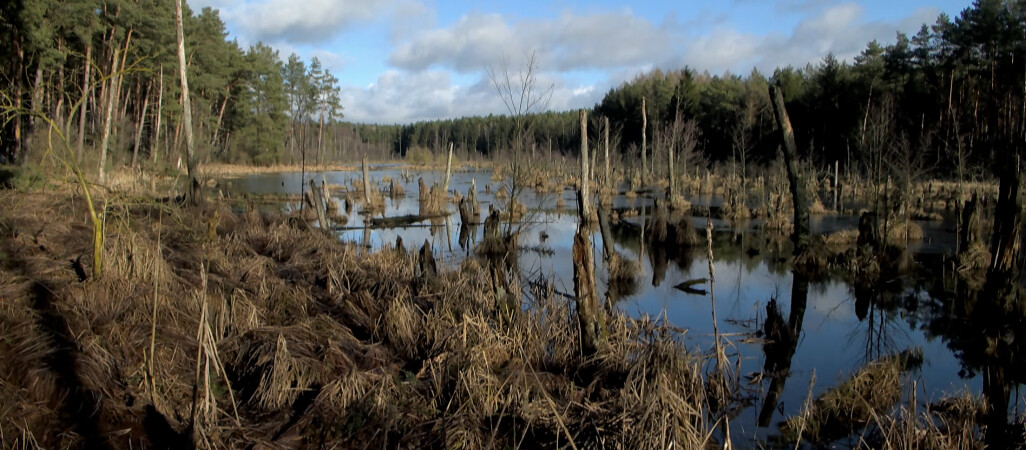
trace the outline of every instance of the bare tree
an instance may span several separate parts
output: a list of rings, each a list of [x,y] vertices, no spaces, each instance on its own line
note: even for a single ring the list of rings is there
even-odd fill
[[[197,175],[194,165],[195,163],[195,146],[193,137],[191,104],[187,78],[186,53],[184,43],[184,37],[181,0],[175,1],[175,15],[177,31],[177,49],[180,73],[184,123],[183,125],[186,139],[186,166],[189,177],[194,180]],[[190,187],[188,188],[189,196],[191,199],[192,187],[190,182]]]
[[[489,66],[486,70],[491,84],[496,91],[514,122],[514,136],[512,142],[513,147],[508,163],[511,174],[506,183],[509,194],[507,208],[509,219],[506,224],[506,235],[513,234],[514,208],[527,183],[530,165],[524,158],[523,154],[532,125],[530,119],[532,114],[545,110],[552,95],[553,85],[545,87],[540,86],[538,76],[539,64],[536,52],[532,51],[524,55],[524,61],[519,66],[513,67],[508,57],[504,58],[500,67]]]

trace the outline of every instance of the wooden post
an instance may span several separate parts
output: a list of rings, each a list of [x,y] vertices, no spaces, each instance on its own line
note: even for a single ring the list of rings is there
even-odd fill
[[[363,181],[366,205],[367,204],[369,208],[371,201],[371,188],[369,176],[369,171],[367,159],[365,154],[362,161]]]
[[[602,311],[599,307],[597,292],[595,287],[594,264],[591,248],[585,234],[583,225],[579,225],[575,235],[572,250],[574,273],[573,277],[576,299],[577,314],[581,332],[581,345],[584,355],[591,355],[604,345],[606,338],[605,318]]]
[[[449,146],[447,162],[446,173],[443,190],[448,196],[448,192],[451,175],[452,168],[453,152],[453,143],[450,142]]]
[[[809,210],[801,185],[797,167],[797,149],[794,139],[793,131],[779,87],[774,83],[770,83],[769,88],[772,104],[784,149],[784,157],[791,191],[794,214],[792,241],[794,242],[794,254],[798,255],[805,252],[809,242]]]
[[[581,175],[580,179],[581,199],[580,211],[582,223],[587,223],[591,217],[591,212],[589,182],[589,176],[590,172],[589,167],[588,142],[587,119],[587,112],[582,108],[579,113],[580,115],[581,149]]]
[[[645,97],[642,97],[642,124],[643,122],[642,131],[642,138],[641,155],[642,161],[641,184],[643,186],[645,185],[647,168],[647,114],[646,101]]]

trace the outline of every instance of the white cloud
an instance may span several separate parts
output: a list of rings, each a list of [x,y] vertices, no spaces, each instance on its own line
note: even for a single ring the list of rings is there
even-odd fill
[[[850,60],[864,49],[867,43],[875,39],[884,42],[892,42],[897,31],[913,32],[920,24],[933,20],[939,12],[935,9],[925,8],[917,10],[910,16],[894,22],[865,22],[860,20],[864,13],[863,6],[848,2],[821,9],[818,13],[799,22],[790,34],[757,35],[749,33],[742,33],[730,28],[719,28],[706,35],[695,38],[679,58],[670,62],[671,66],[688,65],[699,70],[707,70],[712,73],[721,73],[727,71],[745,73],[754,66],[767,73],[778,67],[790,65],[802,67],[809,63],[818,63],[828,54],[832,53],[841,60]]]
[[[412,72],[390,70],[380,76],[375,83],[368,86],[353,86],[343,89],[342,100],[346,108],[346,120],[357,122],[388,123],[407,123],[425,120],[443,119],[467,116],[507,113],[505,107],[486,77],[462,85],[454,82],[447,71],[431,70]],[[556,75],[540,75],[537,84],[543,88],[552,87],[548,108],[552,110],[563,110],[593,106],[604,93],[592,86],[575,85]]]
[[[409,41],[399,45],[389,58],[389,62],[397,67],[409,70],[422,70],[429,67],[449,68],[463,72],[475,72],[489,66],[500,64],[505,56],[516,57],[532,51],[536,52],[543,69],[560,71],[599,68],[612,68],[664,59],[674,53],[677,31],[666,24],[659,26],[646,19],[638,17],[628,10],[582,15],[565,12],[553,19],[510,22],[500,15],[476,13],[465,15],[451,27],[426,31]]]
[[[291,0],[258,0],[247,2],[241,2],[229,0],[205,0],[212,3],[218,3],[224,18],[234,23],[240,33],[251,41],[285,41],[295,44],[326,42],[355,24],[385,15],[390,11],[395,2],[391,0],[372,1],[356,0],[309,0],[298,2]]]

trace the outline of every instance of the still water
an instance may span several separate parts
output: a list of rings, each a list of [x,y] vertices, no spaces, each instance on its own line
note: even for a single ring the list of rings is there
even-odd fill
[[[629,199],[621,195],[613,198],[614,211],[639,211],[624,221],[638,227],[614,227],[615,248],[626,258],[640,261],[641,271],[637,291],[618,299],[613,307],[633,316],[649,315],[687,330],[684,342],[696,352],[711,352],[714,340],[713,307],[733,366],[740,363],[740,375],[751,401],[730,424],[735,439],[764,438],[775,433],[777,423],[800,412],[809,391],[810,380],[816,376],[812,391],[815,396],[838,384],[869,361],[907,349],[921,348],[925,363],[906,377],[917,381],[917,398],[936,400],[968,391],[979,396],[983,388],[981,360],[971,344],[975,323],[959,313],[965,309],[955,298],[955,282],[942,261],[954,248],[953,224],[946,222],[922,222],[925,238],[909,247],[917,263],[915,271],[868,292],[856,289],[839,274],[808,281],[807,301],[791,312],[794,277],[784,258],[790,254],[789,244],[757,231],[758,222],[739,230],[713,218],[714,282],[697,286],[710,292],[704,295],[686,293],[674,287],[684,281],[710,277],[705,244],[685,255],[671,255],[641,243],[639,231],[653,200],[643,197]],[[538,194],[528,190],[520,199],[528,209],[526,232],[521,236],[520,268],[531,277],[550,280],[558,291],[573,294],[571,248],[577,225],[575,191],[565,190],[557,194]],[[400,228],[373,229],[364,227],[365,218],[355,213],[336,232],[341,240],[376,248],[394,243],[399,236],[409,246],[430,242],[442,266],[455,267],[472,252],[472,243],[461,242],[460,233],[470,233],[471,242],[480,242],[484,230],[480,226],[462,230],[455,205],[449,204],[449,219],[437,219]],[[406,197],[386,200],[385,217],[418,213],[418,177],[428,185],[444,180],[444,171],[415,172],[404,181],[402,171],[396,166],[377,166],[370,175],[380,189],[389,178],[403,184]],[[233,194],[300,193],[301,173],[255,174],[222,182]],[[449,189],[465,194],[474,180],[483,214],[487,214],[488,205],[502,203],[493,196],[502,185],[489,170],[454,172]],[[797,339],[783,350],[767,348],[762,338],[769,302],[775,301],[780,315],[796,332]],[[1019,416],[1025,407],[1026,395],[1020,392],[1022,362],[1013,357],[999,363],[1009,365],[1009,415]],[[855,228],[857,218],[849,216],[813,216],[813,232],[822,233]],[[351,186],[360,181],[359,172],[307,173],[307,179],[326,180],[330,185]],[[713,197],[688,198],[694,206],[718,206],[720,199]],[[608,276],[602,263],[595,268],[599,289],[604,292]],[[766,401],[772,382],[771,367],[777,376],[778,399]],[[692,218],[703,238],[707,218]],[[591,240],[597,253],[603,247],[597,230]],[[557,197],[561,197],[568,209],[557,209]],[[335,201],[341,202],[342,189],[335,188]],[[762,373],[767,376],[748,382],[750,376]],[[1014,324],[1021,324],[1022,318],[1004,318]]]

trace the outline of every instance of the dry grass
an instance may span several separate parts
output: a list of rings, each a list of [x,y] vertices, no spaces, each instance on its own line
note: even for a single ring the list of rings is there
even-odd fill
[[[689,353],[675,329],[614,314],[609,319],[609,346],[592,359],[582,357],[572,303],[549,292],[530,292],[524,298],[526,309],[498,322],[491,273],[474,258],[430,281],[419,277],[413,254],[390,249],[374,252],[339,243],[333,236],[309,227],[302,218],[286,218],[252,211],[237,215],[221,204],[188,210],[147,200],[114,200],[107,221],[106,270],[102,278],[80,281],[69,261],[89,251],[90,235],[80,198],[60,194],[0,193],[0,370],[0,431],[6,442],[45,447],[94,447],[99,441],[117,449],[157,445],[220,447],[361,447],[372,441],[385,447],[508,448],[528,447],[699,448],[709,444],[702,356]]]
[[[915,349],[882,358],[868,364],[854,374],[849,379],[819,396],[805,413],[787,420],[781,426],[782,435],[789,440],[797,440],[799,436],[803,439],[817,443],[827,443],[849,434],[879,420],[892,407],[901,400],[901,374],[922,363],[922,350]]]
[[[201,165],[198,172],[203,176],[216,176],[218,177],[268,173],[299,172],[303,170],[302,166],[298,164],[281,164],[265,166],[261,166],[215,163]],[[335,171],[354,171],[358,169],[356,166],[341,164],[323,164],[319,165],[309,164],[304,168],[308,172]]]
[[[908,241],[918,241],[923,239],[923,231],[922,226],[911,220],[905,221],[893,221],[887,225],[887,234],[888,242],[895,244],[902,244]]]

